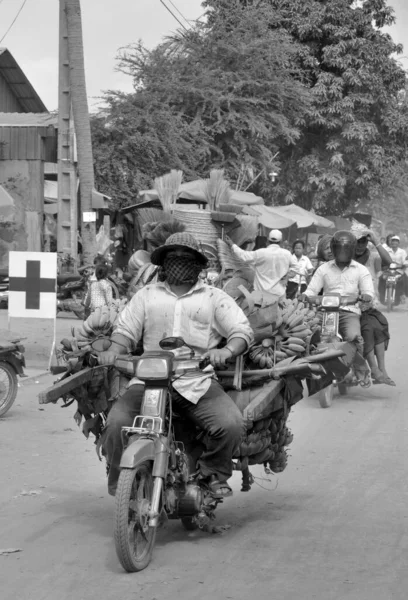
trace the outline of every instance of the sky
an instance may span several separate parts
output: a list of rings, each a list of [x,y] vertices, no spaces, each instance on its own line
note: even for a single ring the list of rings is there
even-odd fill
[[[81,0],[87,86],[90,107],[96,108],[102,91],[109,89],[132,90],[131,79],[115,70],[115,58],[119,48],[142,39],[148,47],[153,47],[164,37],[181,27],[159,0]],[[58,93],[58,36],[59,0],[26,0],[24,7],[12,28],[0,45],[9,49],[49,110],[57,109]],[[390,31],[395,41],[403,43],[405,47],[404,65],[408,68],[408,0],[389,0],[389,4],[395,8],[398,23]],[[169,7],[180,20],[178,9],[185,18],[191,20],[196,19],[202,15],[203,11],[200,0],[164,0]],[[15,17],[24,0],[0,0],[0,40]]]

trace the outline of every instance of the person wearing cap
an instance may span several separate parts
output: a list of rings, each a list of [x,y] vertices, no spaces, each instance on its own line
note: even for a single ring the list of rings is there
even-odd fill
[[[109,351],[100,353],[99,363],[108,365],[113,363],[115,355],[130,353],[142,339],[144,351],[158,351],[160,340],[170,336],[182,337],[186,343],[194,349],[196,357],[202,359],[208,357],[213,368],[223,366],[225,362],[243,353],[253,342],[253,332],[245,315],[232,298],[221,290],[204,284],[199,277],[200,273],[207,265],[207,259],[193,236],[186,233],[177,233],[170,236],[163,245],[153,251],[151,258],[152,263],[160,267],[159,280],[156,284],[149,284],[137,292],[121,313],[112,336],[112,345]],[[172,399],[176,410],[204,429],[206,447],[198,462],[199,476],[209,488],[214,497],[221,498],[232,494],[227,481],[232,475],[232,457],[239,447],[244,431],[244,421],[240,411],[215,378],[213,369],[209,367],[195,375],[188,374],[174,380],[172,386]],[[108,416],[102,439],[102,448],[109,464],[108,489],[111,495],[115,495],[123,446],[121,432],[122,426],[131,425],[135,417],[139,415],[143,396],[143,386],[132,384],[114,404]],[[190,348],[184,347],[173,352],[177,358],[190,357]],[[227,342],[223,348],[218,347],[225,338]]]
[[[282,237],[282,232],[278,230],[274,229],[270,231],[268,238],[268,247],[252,251],[247,251],[234,244],[230,238],[226,236],[225,241],[230,246],[233,253],[241,260],[253,266],[255,274],[254,279],[254,290],[267,292],[276,296],[277,300],[281,297],[285,295],[288,275],[292,274],[291,267],[296,267],[297,261],[288,250],[281,248]]]
[[[396,306],[405,301],[406,296],[408,296],[408,278],[404,270],[407,260],[407,254],[405,250],[400,247],[400,237],[397,235],[392,235],[387,237],[387,242],[389,243],[388,254],[391,258],[391,262],[396,264],[401,277],[397,282],[395,298],[395,304]],[[379,294],[381,303],[385,304],[386,281],[382,276],[379,281]],[[383,260],[383,268],[388,266]]]

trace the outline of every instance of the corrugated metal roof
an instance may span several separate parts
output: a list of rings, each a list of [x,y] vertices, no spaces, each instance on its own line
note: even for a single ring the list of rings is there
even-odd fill
[[[0,126],[27,127],[33,126],[38,127],[46,127],[51,125],[56,127],[58,123],[58,117],[49,113],[10,113],[0,112]]]
[[[0,48],[0,72],[3,77],[11,89],[24,111],[35,113],[42,113],[47,112],[47,108],[42,101],[18,64],[7,48]]]

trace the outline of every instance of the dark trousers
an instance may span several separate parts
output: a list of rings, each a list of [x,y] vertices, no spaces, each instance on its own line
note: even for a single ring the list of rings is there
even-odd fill
[[[286,297],[289,299],[295,299],[296,296],[298,292],[302,293],[307,289],[307,285],[305,283],[301,284],[300,289],[299,291],[299,284],[295,282],[291,281],[288,281],[286,291]]]
[[[245,431],[244,420],[241,413],[233,401],[225,392],[217,381],[212,380],[210,387],[196,405],[192,403],[173,390],[173,404],[178,413],[200,427],[205,434],[203,441],[205,448],[198,462],[198,466],[203,476],[216,475],[220,481],[226,481],[232,474],[232,457],[238,449]],[[110,467],[108,479],[108,490],[111,495],[115,494],[118,479],[120,471],[119,467],[123,449],[121,430],[122,426],[131,426],[135,417],[140,414],[144,390],[143,386],[135,385],[127,389],[123,396],[116,401],[109,413],[105,429],[102,435],[102,445],[104,454]]]

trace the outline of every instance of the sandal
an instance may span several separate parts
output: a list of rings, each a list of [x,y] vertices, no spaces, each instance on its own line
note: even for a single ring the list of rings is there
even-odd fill
[[[207,483],[211,496],[216,499],[221,499],[229,497],[233,495],[233,491],[226,481],[220,481],[216,478],[212,476],[209,482]]]
[[[396,386],[396,383],[389,377],[385,377],[384,384],[391,386]]]

